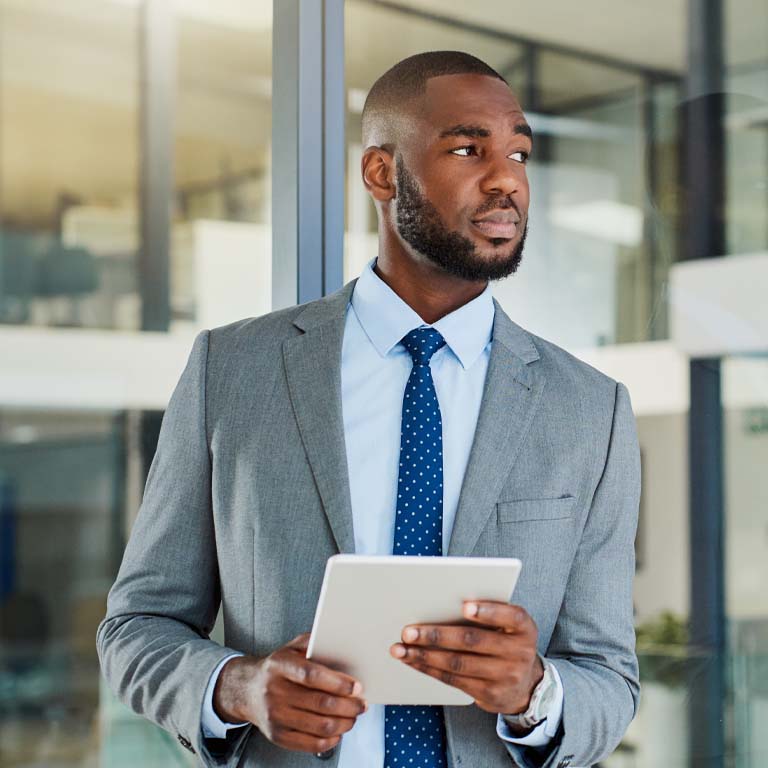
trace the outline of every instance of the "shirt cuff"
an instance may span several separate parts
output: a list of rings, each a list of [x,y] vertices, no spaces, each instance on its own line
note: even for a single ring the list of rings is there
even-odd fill
[[[522,746],[541,747],[548,745],[556,734],[558,730],[562,716],[563,702],[563,692],[562,681],[555,665],[552,661],[547,660],[551,667],[556,686],[555,694],[546,718],[529,733],[522,737],[515,737],[500,713],[497,719],[497,735],[504,741]]]
[[[220,720],[213,707],[213,694],[220,673],[225,664],[233,658],[243,656],[243,653],[233,653],[221,661],[211,675],[204,697],[201,720],[201,725],[204,738],[226,739],[229,730],[246,726],[250,723],[230,723]]]

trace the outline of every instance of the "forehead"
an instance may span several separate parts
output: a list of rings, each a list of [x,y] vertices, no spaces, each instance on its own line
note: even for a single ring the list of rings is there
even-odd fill
[[[500,130],[505,127],[510,129],[516,124],[525,122],[524,114],[515,96],[507,85],[503,81],[493,77],[473,74],[469,75],[440,75],[428,80],[426,89],[419,112],[422,120],[437,133],[454,125],[469,123],[476,125],[483,125]]]

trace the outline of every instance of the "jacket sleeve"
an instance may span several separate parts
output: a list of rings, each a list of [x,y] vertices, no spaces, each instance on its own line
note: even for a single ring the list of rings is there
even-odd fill
[[[623,383],[617,383],[610,439],[602,475],[597,485],[579,546],[571,570],[564,598],[546,656],[555,664],[562,680],[564,699],[559,737],[544,751],[523,750],[511,744],[506,745],[514,763],[521,767],[564,768],[568,766],[590,766],[604,758],[615,749],[636,713],[639,702],[639,682],[633,616],[632,590],[635,566],[634,546],[641,486],[640,454],[635,421],[628,391]]]
[[[186,748],[197,752],[206,765],[235,766],[252,728],[243,729],[230,741],[204,740],[201,727],[202,707],[208,680],[222,659],[234,652],[208,639],[220,605],[219,578],[211,500],[211,460],[206,432],[206,374],[209,334],[206,330],[197,336],[189,359],[164,416],[156,454],[150,468],[142,504],[127,545],[116,582],[108,595],[107,614],[97,630],[97,648],[103,675],[118,698],[135,711],[170,732]]]

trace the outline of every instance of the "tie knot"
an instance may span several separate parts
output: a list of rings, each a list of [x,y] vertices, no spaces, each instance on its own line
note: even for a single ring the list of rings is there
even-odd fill
[[[446,343],[445,340],[439,332],[433,328],[426,327],[422,327],[413,330],[406,335],[401,341],[412,357],[414,365],[428,365],[432,355]]]

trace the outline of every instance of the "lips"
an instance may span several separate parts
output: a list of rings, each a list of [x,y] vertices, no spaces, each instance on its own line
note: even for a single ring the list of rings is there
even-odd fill
[[[487,237],[512,239],[516,234],[519,221],[517,213],[513,210],[497,210],[485,216],[471,221],[474,226]]]

